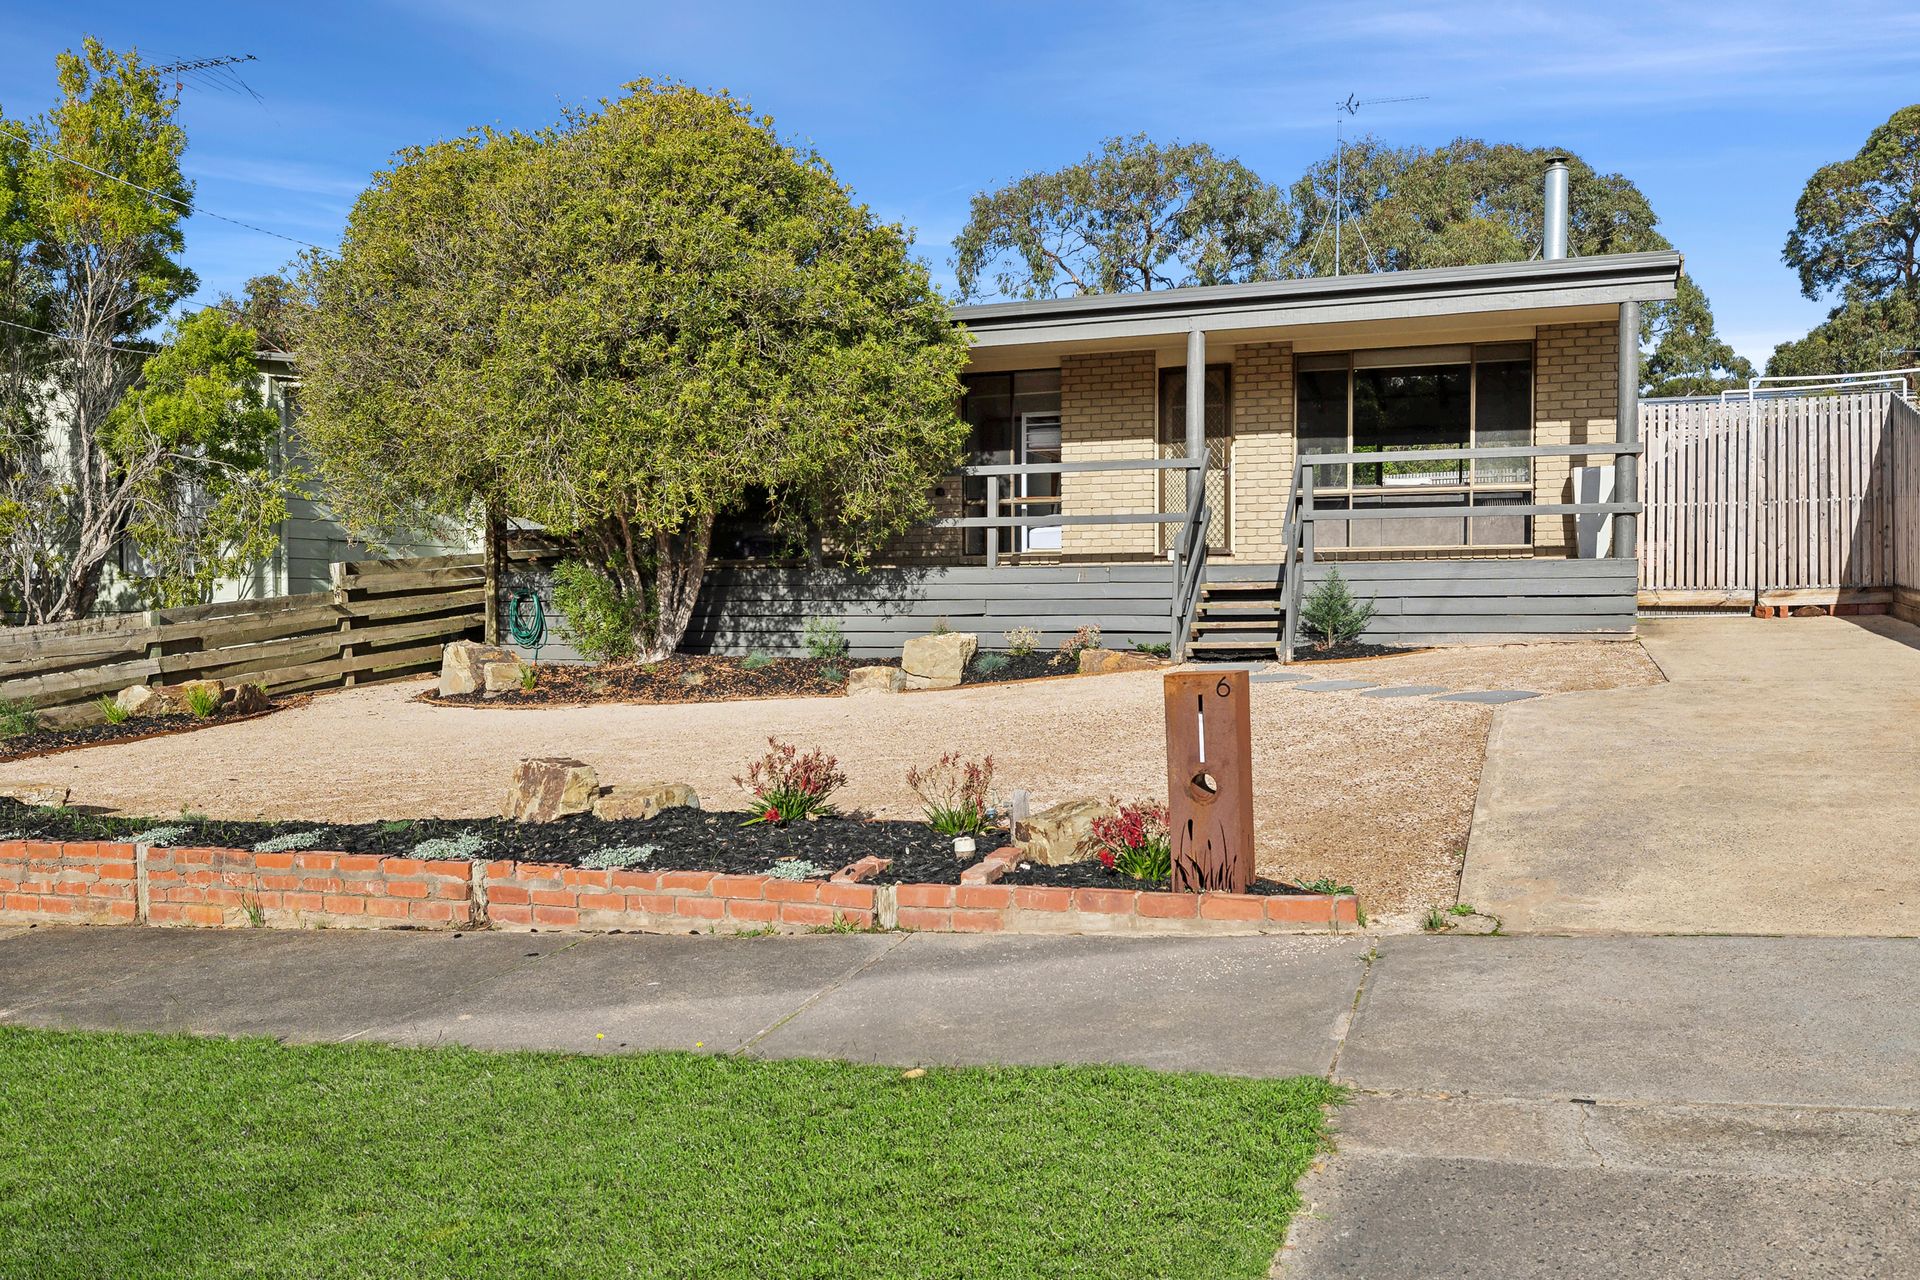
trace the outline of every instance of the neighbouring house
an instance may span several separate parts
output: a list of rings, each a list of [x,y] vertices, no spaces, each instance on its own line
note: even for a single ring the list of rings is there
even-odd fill
[[[1658,252],[967,306],[953,312],[977,340],[965,379],[970,463],[934,492],[940,521],[901,541],[885,566],[864,574],[744,558],[714,568],[688,640],[692,648],[791,650],[806,616],[836,618],[858,656],[895,652],[904,638],[943,623],[995,645],[1004,629],[1032,625],[1053,643],[1087,622],[1102,626],[1110,643],[1161,642],[1192,654],[1283,647],[1300,598],[1335,565],[1378,610],[1368,638],[1403,642],[1631,636],[1635,617],[1634,506],[1613,500],[1616,458],[1627,495],[1635,446],[1639,306],[1674,297],[1682,258]],[[1190,484],[1207,519],[1199,531]]]

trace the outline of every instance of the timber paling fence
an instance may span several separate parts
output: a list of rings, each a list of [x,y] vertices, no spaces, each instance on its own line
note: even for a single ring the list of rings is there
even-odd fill
[[[1920,621],[1920,412],[1897,394],[1881,393],[1788,396],[1750,401],[1681,401],[1645,403],[1641,410],[1643,503],[1639,592],[1642,605],[1679,607],[1826,604],[1884,605],[1910,621]]]
[[[259,683],[275,694],[386,680],[438,669],[443,645],[456,639],[481,637],[485,617],[487,572],[481,554],[334,563],[331,591],[253,601],[240,601],[162,609],[62,623],[0,629],[0,699],[24,699],[59,724],[101,719],[95,700],[132,685],[214,677],[228,684]]]

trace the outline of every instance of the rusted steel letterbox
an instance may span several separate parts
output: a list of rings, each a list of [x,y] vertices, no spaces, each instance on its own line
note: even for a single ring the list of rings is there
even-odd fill
[[[1246,671],[1205,671],[1171,673],[1164,678],[1171,847],[1171,888],[1175,891],[1216,890],[1245,893],[1254,877],[1249,677]]]

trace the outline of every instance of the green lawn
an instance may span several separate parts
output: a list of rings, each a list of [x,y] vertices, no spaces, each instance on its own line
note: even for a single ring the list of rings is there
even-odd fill
[[[244,1276],[879,1277],[1263,1277],[1296,1202],[1295,1183],[1323,1143],[1323,1109],[1339,1092],[1320,1080],[1252,1081],[1107,1068],[941,1069],[910,1080],[894,1069],[665,1054],[597,1057],[61,1033],[0,1029],[0,1276]]]

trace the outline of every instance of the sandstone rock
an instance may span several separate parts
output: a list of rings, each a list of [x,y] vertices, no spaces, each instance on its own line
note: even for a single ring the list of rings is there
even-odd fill
[[[487,663],[515,661],[514,655],[502,648],[464,640],[450,643],[444,647],[442,669],[438,686],[440,697],[481,692],[485,686],[485,667]]]
[[[517,659],[498,661],[487,661],[482,666],[484,691],[490,694],[521,690],[522,663]]]
[[[570,758],[530,758],[519,762],[503,806],[504,817],[524,822],[546,822],[560,817],[591,811],[599,789],[595,770],[584,762]]]
[[[1024,846],[1027,860],[1051,866],[1084,860],[1091,856],[1092,821],[1113,812],[1111,804],[1091,799],[1078,799],[1063,802],[1034,814],[1023,823],[1016,824],[1015,836]]]
[[[850,695],[901,692],[906,686],[906,675],[898,668],[887,666],[856,667],[849,673],[846,692]]]
[[[1156,669],[1164,664],[1162,659],[1147,653],[1131,650],[1083,649],[1078,654],[1078,674],[1085,675]]]
[[[958,686],[967,665],[978,649],[978,636],[972,633],[951,632],[912,638],[904,644],[902,668],[910,688],[944,688]]]
[[[30,806],[47,807],[60,807],[65,805],[71,793],[67,785],[58,783],[21,781],[0,784],[0,795]]]
[[[226,686],[218,679],[204,679],[154,686],[151,691],[152,699],[147,705],[146,714],[157,715],[189,714],[194,710],[188,698],[194,689],[205,690],[211,698],[211,705],[217,708],[225,701]]]
[[[684,807],[698,809],[700,804],[696,790],[688,784],[655,781],[626,785],[615,785],[605,789],[594,801],[592,810],[595,816],[604,820],[653,818],[665,809]]]
[[[155,696],[153,689],[143,684],[126,687],[115,696],[116,705],[134,717],[153,714],[152,706]]]
[[[226,709],[229,713],[237,715],[250,715],[269,710],[272,705],[264,686],[257,684],[244,684],[230,690]]]

